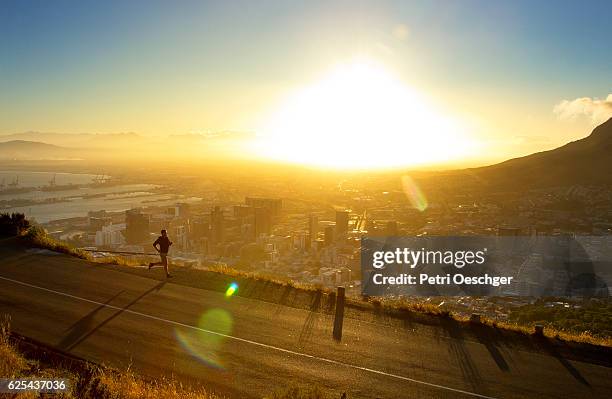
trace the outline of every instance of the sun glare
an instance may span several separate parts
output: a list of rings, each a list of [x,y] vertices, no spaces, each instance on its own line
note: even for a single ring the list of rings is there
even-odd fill
[[[429,164],[456,159],[466,155],[470,146],[458,123],[441,114],[414,90],[407,86],[382,66],[372,62],[354,62],[335,69],[319,81],[292,94],[276,111],[262,130],[263,138],[259,143],[259,152],[271,158],[312,165],[340,168],[377,168]]]

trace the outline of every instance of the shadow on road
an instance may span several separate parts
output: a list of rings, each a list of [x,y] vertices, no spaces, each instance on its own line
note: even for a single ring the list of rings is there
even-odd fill
[[[484,393],[483,391],[482,378],[475,363],[465,345],[465,339],[461,327],[453,319],[444,319],[441,324],[441,325],[452,339],[449,340],[449,348],[451,353],[456,359],[464,380],[469,383],[473,390]]]
[[[499,337],[497,331],[489,328],[483,328],[480,326],[473,326],[471,329],[476,338],[481,344],[485,346],[488,351],[498,367],[501,371],[508,372],[510,368],[504,357],[499,349]]]
[[[309,340],[312,334],[312,330],[313,330],[320,315],[319,310],[321,306],[322,292],[320,291],[316,291],[310,307],[310,311],[301,330],[298,342],[300,346]]]
[[[548,339],[538,339],[539,346],[546,352],[557,359],[564,367],[577,381],[586,386],[590,386],[589,382],[585,379],[582,375],[558,350]]]
[[[114,295],[103,304],[99,306],[77,321],[63,332],[68,333],[57,346],[62,349],[66,349],[72,343],[76,341],[84,334],[91,329],[93,325],[94,319],[97,313],[106,307],[105,305],[107,305],[124,292],[123,290]]]
[[[93,334],[98,330],[118,316],[127,309],[135,304],[147,295],[154,291],[158,291],[167,283],[163,281],[143,293],[134,299],[122,309],[118,310],[112,315],[96,326],[92,327],[94,319],[97,313],[104,308],[114,299],[120,295],[123,291],[120,292],[105,302],[105,304],[100,306],[76,322],[70,327],[67,329],[68,333],[58,344],[58,348],[69,352]]]
[[[275,315],[279,315],[285,306],[290,306],[292,305],[288,305],[287,301],[290,294],[291,294],[292,288],[291,286],[285,286],[282,292],[278,301],[278,306],[277,306],[275,311]]]

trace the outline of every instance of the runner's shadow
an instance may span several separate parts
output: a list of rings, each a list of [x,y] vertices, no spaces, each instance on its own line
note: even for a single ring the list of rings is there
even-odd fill
[[[82,318],[78,320],[64,331],[64,333],[69,332],[62,340],[58,345],[62,350],[76,340],[93,326],[94,321],[96,314],[106,307],[107,305],[124,292],[124,289],[113,296],[105,302],[94,309]]]
[[[99,306],[67,329],[68,333],[58,344],[58,348],[67,351],[72,350],[82,342],[93,334],[98,330],[118,316],[124,311],[132,306],[144,297],[154,291],[158,291],[167,283],[163,281],[141,294],[124,307],[118,310],[112,315],[96,326],[92,328],[95,317],[103,308],[108,307],[110,302],[124,291],[120,292]]]

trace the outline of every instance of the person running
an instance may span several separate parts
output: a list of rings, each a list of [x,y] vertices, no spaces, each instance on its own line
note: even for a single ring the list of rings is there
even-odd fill
[[[166,230],[162,228],[161,235],[153,244],[153,246],[160,255],[161,261],[159,262],[152,262],[148,265],[150,270],[153,266],[163,265],[164,269],[166,273],[167,278],[173,277],[169,274],[168,267],[168,262],[167,257],[170,246],[173,244],[168,238]]]

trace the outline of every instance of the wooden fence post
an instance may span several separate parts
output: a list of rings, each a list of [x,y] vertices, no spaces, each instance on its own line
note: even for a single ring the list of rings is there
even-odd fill
[[[335,340],[340,341],[342,336],[343,321],[345,300],[345,287],[337,287],[336,306],[333,331],[333,336]]]

